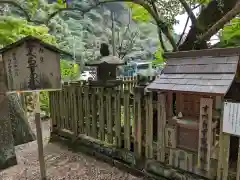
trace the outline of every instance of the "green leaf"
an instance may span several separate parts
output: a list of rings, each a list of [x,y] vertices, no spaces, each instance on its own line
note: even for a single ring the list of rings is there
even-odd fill
[[[127,4],[130,9],[131,7],[132,12],[132,16],[133,20],[135,20],[137,22],[149,22],[151,20],[151,16],[146,9],[145,9],[141,6],[140,5],[128,2],[125,4]]]

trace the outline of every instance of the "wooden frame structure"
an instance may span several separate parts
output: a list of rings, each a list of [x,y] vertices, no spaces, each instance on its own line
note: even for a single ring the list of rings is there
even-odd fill
[[[148,86],[147,90],[165,92],[168,100],[167,107],[167,112],[166,141],[171,143],[167,144],[170,149],[170,164],[179,168],[185,169],[190,161],[192,166],[190,171],[194,173],[203,175],[211,179],[216,176],[219,179],[227,179],[228,176],[229,162],[230,135],[226,134],[222,132],[223,114],[223,104],[225,99],[237,101],[237,93],[240,93],[236,88],[239,87],[238,81],[239,67],[239,60],[240,48],[231,48],[229,49],[215,49],[196,51],[173,53],[165,54],[167,60],[167,64],[163,71],[162,75]],[[191,157],[190,159],[180,157],[179,151],[184,152],[186,156]],[[175,110],[173,107],[175,103]]]

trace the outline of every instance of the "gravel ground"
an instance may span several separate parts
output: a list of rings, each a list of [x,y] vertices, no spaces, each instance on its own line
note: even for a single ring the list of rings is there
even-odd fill
[[[80,153],[75,153],[68,151],[67,147],[58,144],[52,143],[48,143],[49,137],[49,122],[44,120],[43,125],[44,149],[47,174],[48,179],[55,180],[110,180],[114,179],[115,180],[119,179],[132,180],[138,179],[140,180],[143,178],[135,177],[129,174],[107,164],[85,155]],[[22,145],[16,147],[16,152],[18,161],[18,165],[12,167],[7,169],[0,172],[0,180],[40,180],[39,166],[38,161],[37,145],[36,141]],[[35,124],[33,123],[31,125],[35,130]]]

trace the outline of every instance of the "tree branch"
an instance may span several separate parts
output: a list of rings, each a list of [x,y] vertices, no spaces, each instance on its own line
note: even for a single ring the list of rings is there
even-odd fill
[[[187,3],[185,0],[179,0],[182,5],[186,11],[191,20],[193,25],[196,25],[197,21],[197,20],[191,8]]]
[[[183,31],[178,42],[177,43],[178,48],[181,42],[187,27],[190,17],[188,15],[188,17],[185,24]]]
[[[123,35],[123,37],[119,47],[119,51],[121,51],[123,47],[123,44],[124,38],[129,30],[130,26],[130,21],[129,24],[128,24],[126,29]]]
[[[209,40],[207,39],[206,39],[202,41],[198,41],[199,37],[204,33],[208,31],[208,29],[221,19],[222,17],[235,7],[239,0],[222,0],[224,5],[221,9],[219,8],[217,0],[212,0],[208,5],[208,6],[201,11],[199,16],[197,18],[197,25],[192,25],[183,43],[182,42],[178,49],[181,51],[183,51],[195,49],[204,49],[208,48],[207,44],[205,40]]]
[[[123,55],[121,57],[122,60],[127,54],[129,52],[132,50],[135,38],[137,36],[138,32],[135,32],[135,33],[132,37],[130,41],[129,46],[127,46],[127,52],[126,50],[124,54],[123,52]]]
[[[163,41],[162,33],[160,29],[158,30],[158,34],[160,41],[161,46],[165,53],[166,51],[167,53],[167,50]]]
[[[200,42],[211,38],[214,34],[216,34],[219,30],[220,29],[228,22],[240,13],[240,2],[238,2],[235,7],[231,10],[223,17],[217,22],[209,29],[208,30],[208,31],[201,36],[200,37],[198,41]]]

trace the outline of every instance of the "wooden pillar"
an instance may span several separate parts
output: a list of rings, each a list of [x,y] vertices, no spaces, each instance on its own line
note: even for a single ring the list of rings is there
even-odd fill
[[[238,151],[238,155],[237,168],[236,180],[240,180],[240,137],[239,139],[239,144]]]
[[[115,97],[114,95],[115,99],[114,103],[115,109],[115,130],[116,142],[116,146],[119,148],[121,148],[121,143],[122,145],[121,138],[121,96],[120,98],[121,93],[120,90],[116,90],[115,93]]]
[[[83,88],[81,84],[78,84],[77,91],[77,101],[78,107],[77,105],[78,109],[78,121],[79,133],[82,134],[84,133],[84,112],[83,97]]]
[[[99,106],[98,104],[99,110],[99,122],[100,126],[99,130],[100,134],[100,139],[101,141],[105,141],[105,120],[104,105],[104,88],[99,88],[99,102],[98,100]]]
[[[211,139],[212,133],[212,118],[213,104],[213,100],[210,98],[201,98],[200,101],[200,106],[199,133],[199,138],[198,157],[198,165],[201,170],[209,172],[210,170],[211,150],[211,144],[212,137]]]
[[[130,129],[130,113],[129,100],[130,94],[128,90],[125,90],[124,93],[124,147],[125,149],[130,150],[130,144],[131,144],[130,140],[131,136]]]
[[[219,144],[219,150],[218,163],[217,176],[217,180],[227,180],[228,176],[229,158],[230,139],[230,135],[223,133],[223,115],[224,107],[222,103],[221,115],[220,122],[220,127]]]
[[[91,106],[92,112],[91,110],[92,116],[92,122],[91,131],[91,135],[92,137],[97,139],[98,138],[97,134],[98,136],[97,131],[97,110],[98,110],[96,98],[97,92],[96,93],[96,88],[92,88],[91,91]]]
[[[146,117],[146,147],[145,145],[146,151],[146,158],[151,158],[149,159],[153,158],[153,115],[152,98],[152,92],[149,92],[146,98],[147,98],[146,109],[147,110]]]
[[[107,119],[106,117],[107,121],[107,139],[108,143],[112,144],[113,142],[113,126],[112,111],[112,89],[110,88],[107,89],[106,99],[107,111],[106,115]]]
[[[141,99],[141,95],[139,91],[136,91],[135,95],[134,104],[134,113],[135,133],[134,138],[135,142],[134,151],[139,155],[137,156],[141,157],[142,151],[142,115],[141,117],[142,113]]]
[[[157,160],[164,162],[165,160],[165,135],[166,117],[166,95],[162,93],[158,92],[158,101],[157,105],[158,119],[157,117],[158,125],[158,129],[157,134],[158,132],[157,138]]]

